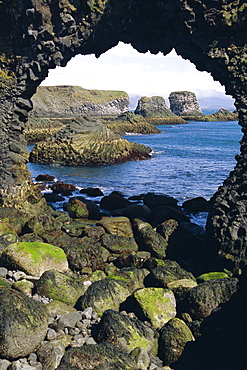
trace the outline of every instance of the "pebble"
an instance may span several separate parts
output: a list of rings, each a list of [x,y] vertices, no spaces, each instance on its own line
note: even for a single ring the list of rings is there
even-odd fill
[[[0,277],[2,278],[6,278],[7,274],[8,274],[8,270],[6,268],[2,267],[0,267]]]

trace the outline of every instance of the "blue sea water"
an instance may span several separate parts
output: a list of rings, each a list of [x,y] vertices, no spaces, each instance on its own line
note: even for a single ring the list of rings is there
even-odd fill
[[[239,142],[242,136],[241,129],[236,120],[229,122],[192,122],[180,125],[158,126],[162,134],[148,135],[125,135],[126,139],[152,147],[153,153],[151,159],[142,161],[136,161],[104,166],[71,167],[46,165],[29,163],[28,166],[33,178],[40,174],[47,173],[54,176],[60,181],[73,184],[80,188],[89,187],[100,187],[106,195],[115,190],[120,191],[127,196],[150,192],[156,192],[168,194],[178,199],[180,203],[187,199],[199,196],[210,198],[235,166],[235,157],[239,152],[240,147]]]

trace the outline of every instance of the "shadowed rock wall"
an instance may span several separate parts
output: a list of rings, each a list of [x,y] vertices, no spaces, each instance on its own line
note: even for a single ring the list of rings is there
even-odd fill
[[[43,207],[43,202],[38,191],[31,184],[25,164],[28,157],[25,141],[22,132],[28,113],[32,108],[30,100],[37,87],[47,75],[49,69],[60,65],[64,66],[76,54],[94,53],[98,56],[121,41],[129,43],[141,53],[149,50],[153,53],[162,52],[166,55],[174,48],[178,54],[194,63],[198,70],[210,71],[212,76],[226,87],[226,92],[234,97],[244,135],[241,145],[241,152],[237,159],[237,166],[214,197],[214,204],[209,217],[207,228],[214,245],[218,243],[217,249],[225,262],[237,271],[245,262],[245,247],[247,240],[247,191],[245,187],[247,183],[246,167],[247,163],[247,127],[246,123],[247,107],[246,80],[247,46],[246,40],[247,6],[244,1],[208,0],[155,0],[151,1],[131,0],[3,0],[0,4],[0,115],[1,124],[0,147],[1,202],[5,205],[13,205],[29,210],[39,205]]]

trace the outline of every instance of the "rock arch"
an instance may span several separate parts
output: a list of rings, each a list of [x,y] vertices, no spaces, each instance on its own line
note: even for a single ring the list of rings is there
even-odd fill
[[[149,50],[153,53],[162,52],[166,55],[174,48],[178,54],[194,63],[198,69],[210,72],[214,78],[226,87],[226,92],[234,97],[239,114],[239,121],[244,134],[241,144],[241,153],[237,157],[237,163],[235,168],[213,198],[213,205],[208,221],[208,233],[225,265],[238,271],[245,262],[247,235],[247,176],[246,171],[247,159],[247,107],[246,78],[247,48],[245,32],[247,23],[247,4],[241,0],[230,1],[225,0],[90,0],[1,0],[0,5],[0,118],[1,122],[0,149],[1,204],[5,206],[11,205],[31,211],[33,207],[43,206],[43,201],[38,191],[32,185],[26,165],[28,155],[25,140],[22,133],[23,125],[32,106],[30,99],[41,82],[47,75],[50,68],[54,68],[58,65],[64,66],[75,55],[93,53],[98,56],[121,41],[129,43],[141,53]]]

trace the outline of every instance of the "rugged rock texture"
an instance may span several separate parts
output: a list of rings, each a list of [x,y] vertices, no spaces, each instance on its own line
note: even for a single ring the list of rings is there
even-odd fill
[[[185,123],[182,119],[172,112],[167,106],[164,98],[160,96],[155,96],[151,97],[143,97],[138,100],[138,102],[137,106],[135,110],[135,113],[144,117],[149,121],[154,124],[164,124],[181,123]]]
[[[40,86],[32,99],[33,105],[33,110],[32,114],[39,117],[68,117],[82,115],[82,114],[87,115],[99,116],[110,115],[118,115],[129,111],[129,99],[128,94],[122,91],[94,90],[88,90],[78,86]]]
[[[38,163],[56,163],[64,165],[100,165],[123,162],[130,160],[138,160],[150,158],[151,149],[140,144],[130,142],[122,138],[104,126],[101,122],[83,117],[78,117],[48,140],[36,144],[30,155],[30,161]]]
[[[197,69],[207,71],[226,88],[226,92],[234,97],[244,135],[241,144],[241,151],[235,168],[213,198],[207,226],[207,231],[211,241],[209,245],[215,248],[215,261],[222,257],[223,266],[229,265],[237,274],[246,263],[247,223],[246,184],[247,152],[247,103],[246,86],[247,82],[246,65],[246,3],[241,0],[232,1],[194,0],[155,0],[150,2],[123,0],[55,0],[51,1],[23,0],[3,0],[0,4],[0,118],[1,125],[0,146],[1,204],[20,207],[27,212],[35,212],[44,206],[40,193],[32,184],[26,166],[28,155],[23,130],[28,113],[32,108],[31,98],[42,81],[47,76],[49,69],[58,66],[65,66],[70,59],[77,54],[88,54],[93,53],[98,56],[121,41],[129,43],[140,52],[162,53],[167,54],[174,48],[178,54],[194,63]]]
[[[234,112],[232,112],[226,109],[222,108],[220,110],[212,114],[208,115],[206,115],[203,119],[203,120],[210,121],[234,121],[238,119],[238,114]]]
[[[173,92],[169,95],[170,107],[171,111],[179,116],[190,116],[194,115],[195,116],[202,115],[202,112],[197,100],[196,96],[193,92],[185,91],[179,91],[177,92]]]

